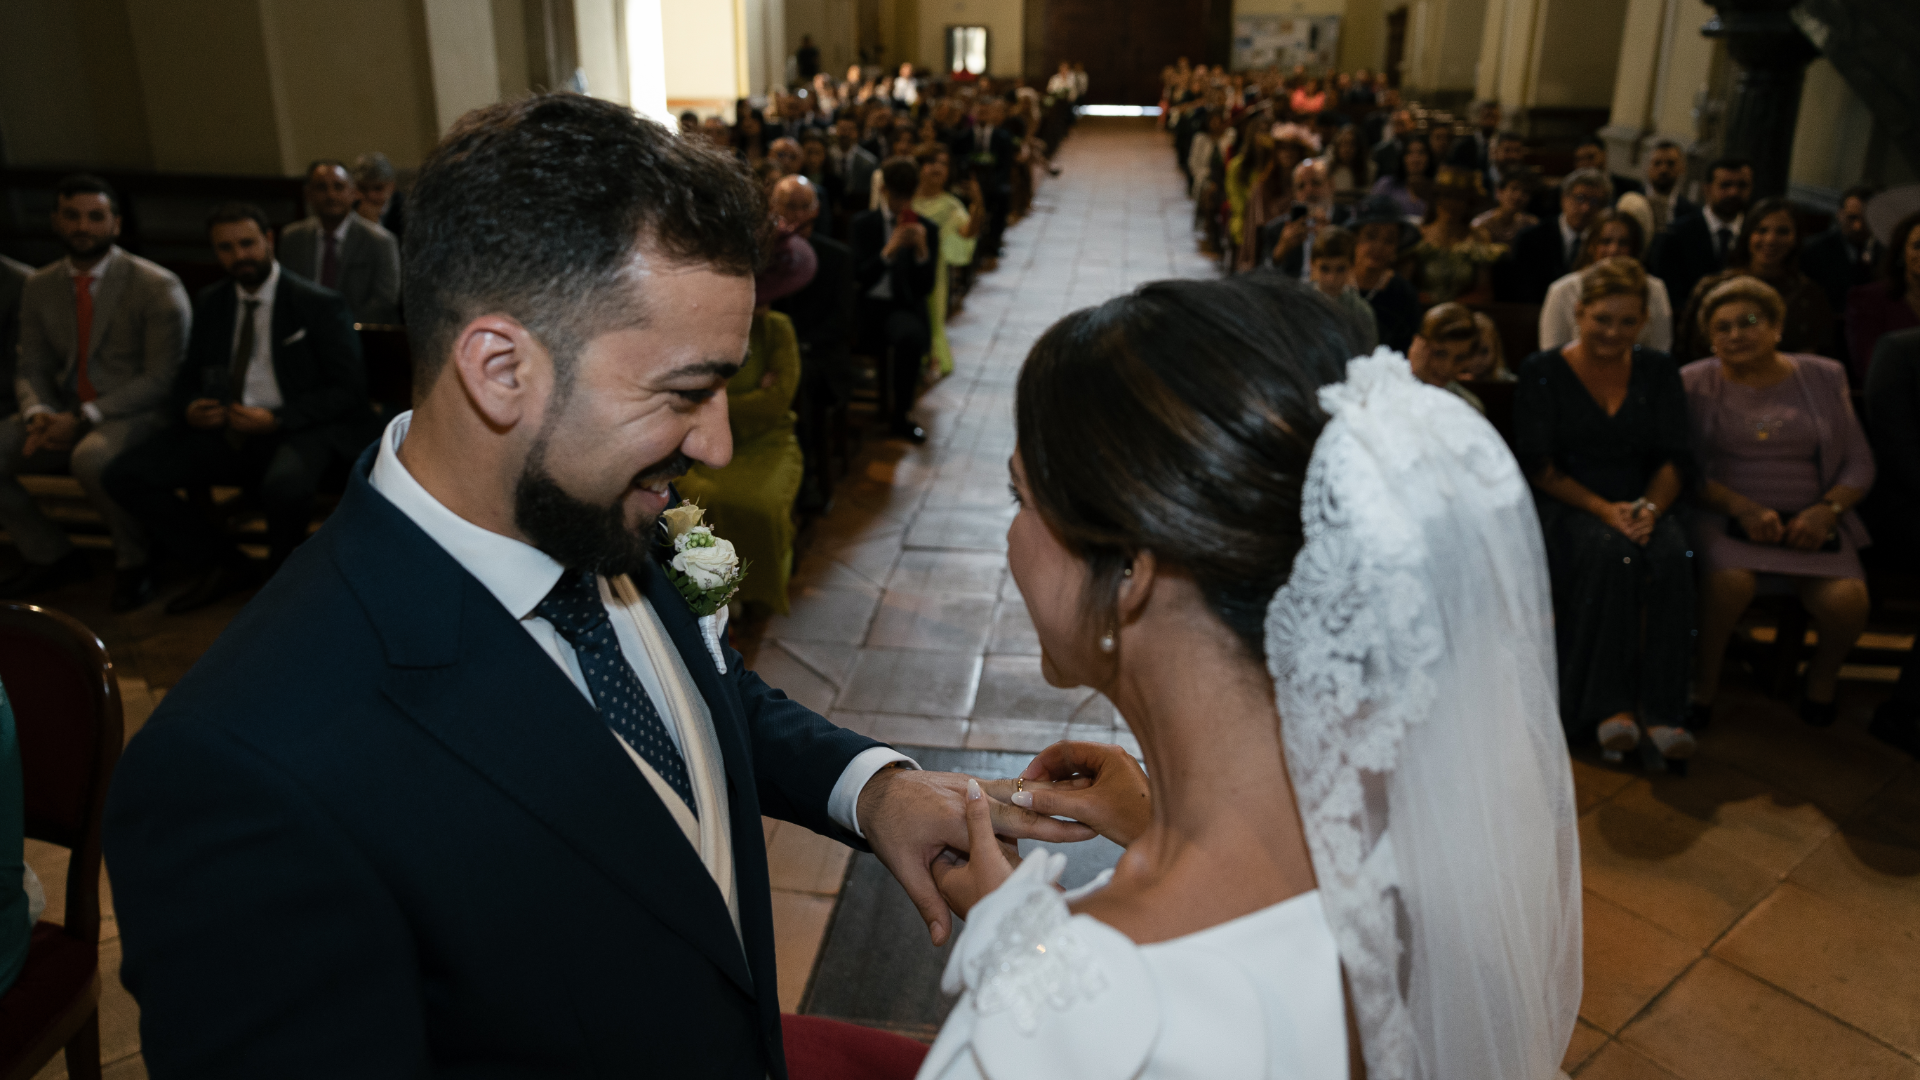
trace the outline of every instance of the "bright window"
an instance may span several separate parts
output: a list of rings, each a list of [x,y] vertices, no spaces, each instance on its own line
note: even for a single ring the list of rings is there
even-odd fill
[[[965,72],[976,76],[985,75],[987,68],[987,28],[983,26],[952,26],[947,29],[947,50],[949,71],[954,74]]]

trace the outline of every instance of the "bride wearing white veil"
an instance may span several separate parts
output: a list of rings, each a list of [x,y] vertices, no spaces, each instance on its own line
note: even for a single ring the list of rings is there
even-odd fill
[[[1417,382],[1396,353],[1356,358],[1345,316],[1294,284],[1255,276],[1216,282],[1162,282],[1064,319],[1037,342],[1020,376],[1014,487],[1022,508],[1009,532],[1009,563],[1035,622],[1049,682],[1095,687],[1112,699],[1141,742],[1146,772],[1116,748],[1070,743],[1049,748],[1019,781],[992,782],[969,808],[973,857],[943,856],[933,869],[944,894],[967,919],[942,985],[961,996],[919,1074],[931,1078],[1188,1077],[1546,1080],[1557,1075],[1581,997],[1579,876],[1571,779],[1557,714],[1547,571],[1530,493],[1499,435],[1457,398]],[[1017,865],[992,837],[986,794],[1085,822],[1127,848],[1114,872],[1069,895],[1053,887],[1065,860],[1042,854]]]

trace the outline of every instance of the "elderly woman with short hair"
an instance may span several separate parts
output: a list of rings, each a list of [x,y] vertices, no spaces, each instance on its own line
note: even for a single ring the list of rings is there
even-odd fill
[[[1691,471],[1685,398],[1675,366],[1667,355],[1635,344],[1648,314],[1648,277],[1632,258],[1614,257],[1596,263],[1581,274],[1576,341],[1529,356],[1519,373],[1515,404],[1516,455],[1541,496],[1537,501],[1553,581],[1561,694],[1561,718],[1570,742],[1597,740],[1610,761],[1639,746],[1643,735],[1670,762],[1683,763],[1696,746],[1687,728],[1688,662],[1694,618],[1692,555],[1683,529],[1669,514]]]
[[[1796,593],[1816,624],[1819,642],[1807,672],[1801,716],[1809,725],[1826,726],[1835,720],[1834,699],[1839,668],[1867,622],[1869,599],[1857,550],[1870,541],[1854,509],[1872,486],[1876,467],[1864,432],[1851,407],[1846,369],[1837,361],[1809,354],[1782,353],[1779,349],[1787,307],[1773,287],[1753,276],[1724,280],[1700,298],[1698,331],[1712,343],[1714,355],[1683,367],[1694,454],[1700,465],[1699,508],[1693,516],[1694,541],[1705,562],[1694,701],[1696,722],[1710,714],[1726,646],[1737,620],[1763,584],[1784,585]]]

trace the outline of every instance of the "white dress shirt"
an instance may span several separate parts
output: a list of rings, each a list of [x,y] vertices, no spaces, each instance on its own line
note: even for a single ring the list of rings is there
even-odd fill
[[[239,345],[245,306],[248,301],[258,301],[259,305],[254,314],[253,352],[247,367],[244,386],[229,388],[241,405],[275,410],[284,404],[272,361],[272,316],[280,275],[280,265],[274,260],[268,277],[255,292],[250,293],[236,282],[236,316],[228,353],[230,359]]]
[[[478,526],[451,511],[413,478],[396,454],[410,429],[411,411],[398,414],[383,433],[370,483],[481,583],[560,668],[591,705],[593,699],[571,644],[547,621],[534,611],[559,580],[565,568],[545,553],[528,544]],[[659,710],[677,749],[686,754],[688,734],[679,725],[712,720],[677,715],[666,704],[672,700],[641,639],[630,611],[603,576],[597,580],[623,655]],[[845,768],[828,797],[828,816],[842,827],[864,838],[857,817],[857,799],[867,782],[879,771],[898,762],[918,769],[911,759],[888,747],[873,747],[856,756]],[[658,621],[643,596],[637,600],[644,618]],[[609,738],[624,748],[624,741],[608,729]],[[705,662],[704,654],[687,662]],[[644,763],[627,748],[638,766]]]
[[[1563,241],[1563,268],[1572,266],[1577,262],[1580,254],[1581,232],[1571,228],[1562,213],[1556,219]]]

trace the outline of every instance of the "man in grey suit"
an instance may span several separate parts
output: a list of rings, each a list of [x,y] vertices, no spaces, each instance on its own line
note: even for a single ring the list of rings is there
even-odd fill
[[[19,322],[19,307],[24,284],[33,271],[31,267],[0,254],[0,416],[9,415],[17,408],[13,386],[15,375]]]
[[[164,427],[169,390],[185,355],[191,305],[177,276],[116,246],[121,221],[118,197],[104,180],[81,175],[60,182],[53,222],[69,254],[32,274],[22,289],[16,389],[21,412],[0,422],[0,519],[27,562],[26,569],[0,584],[0,596],[19,597],[90,575],[90,566],[63,530],[43,513],[15,477],[24,464],[57,467],[64,461],[111,529],[117,563],[112,605],[122,611],[142,603],[148,589],[147,546],[139,524],[108,496],[101,484],[101,473],[116,455]]]
[[[295,273],[344,295],[356,323],[399,324],[400,272],[399,245],[391,233],[352,210],[358,193],[346,165],[325,159],[309,166],[304,192],[311,216],[286,226],[277,245],[281,264]]]

